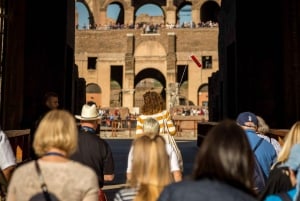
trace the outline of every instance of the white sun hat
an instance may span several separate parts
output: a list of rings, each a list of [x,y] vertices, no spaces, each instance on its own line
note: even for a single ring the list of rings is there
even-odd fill
[[[85,104],[82,108],[81,115],[75,115],[75,117],[76,119],[89,121],[90,120],[96,120],[101,119],[101,117],[97,109],[95,104],[91,105]]]

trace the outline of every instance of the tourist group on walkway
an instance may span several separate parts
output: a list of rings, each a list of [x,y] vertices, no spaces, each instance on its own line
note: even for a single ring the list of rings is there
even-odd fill
[[[295,122],[281,142],[268,136],[269,127],[261,116],[248,111],[240,113],[235,120],[225,118],[209,130],[195,157],[194,166],[189,178],[183,177],[184,165],[184,160],[173,137],[176,133],[176,127],[161,95],[152,91],[144,93],[144,104],[141,108],[141,113],[137,117],[136,134],[127,157],[126,185],[115,193],[114,201],[206,201],[210,200],[219,201],[231,201],[235,200],[244,201],[278,201],[283,200],[300,201],[300,143],[300,122]],[[21,165],[17,165],[15,155],[10,145],[9,139],[4,132],[0,130],[0,158],[1,180],[0,200],[13,201],[35,201],[39,200],[54,201],[108,201],[103,188],[106,182],[115,180],[115,164],[111,148],[107,141],[100,137],[99,122],[101,117],[96,105],[91,101],[82,106],[81,114],[73,115],[68,111],[63,109],[58,109],[58,96],[54,93],[52,98],[48,97],[44,102],[48,107],[35,121],[32,128],[32,141],[31,160]]]

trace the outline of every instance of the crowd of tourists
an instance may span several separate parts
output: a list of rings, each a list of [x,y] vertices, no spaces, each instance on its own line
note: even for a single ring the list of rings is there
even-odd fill
[[[127,157],[126,185],[115,194],[114,201],[179,201],[186,200],[204,201],[208,200],[221,201],[241,200],[246,201],[261,201],[300,200],[300,143],[300,121],[294,124],[281,142],[268,136],[269,127],[262,117],[251,112],[241,112],[236,119],[224,119],[209,130],[196,155],[193,168],[189,178],[183,177],[184,165],[184,159],[173,137],[177,131],[171,115],[165,106],[165,102],[157,92],[149,91],[144,94],[144,104],[141,108],[141,112],[136,118],[136,134]],[[100,137],[99,125],[101,117],[96,105],[91,101],[82,106],[81,114],[75,115],[64,109],[58,109],[58,95],[54,93],[45,100],[45,106],[48,106],[33,124],[32,159],[24,164],[18,166],[8,138],[2,130],[0,134],[1,199],[11,201],[59,200],[64,201],[74,200],[95,201],[103,201],[107,200],[103,187],[106,183],[115,180],[115,166],[113,152],[108,142]]]
[[[169,29],[190,28],[213,28],[218,27],[218,23],[210,20],[209,21],[196,23],[194,22],[187,22],[174,24],[170,23],[166,23],[166,24],[162,23],[158,24],[154,23],[144,23],[146,22],[131,24],[123,24],[117,23],[103,24],[96,24],[82,25],[82,26],[78,24],[75,26],[77,30],[108,30],[129,29],[139,29],[143,30],[144,33],[157,33],[159,29],[164,29],[162,28]]]

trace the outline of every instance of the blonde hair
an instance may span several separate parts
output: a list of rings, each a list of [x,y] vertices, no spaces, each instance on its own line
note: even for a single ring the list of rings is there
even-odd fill
[[[38,156],[42,156],[48,152],[50,148],[56,148],[66,152],[67,156],[69,156],[74,153],[77,148],[77,144],[78,138],[76,123],[73,115],[67,111],[54,109],[49,112],[44,116],[39,125],[36,131],[35,136],[33,143],[33,147],[35,151]]]
[[[164,138],[158,135],[154,136],[153,138],[147,135],[144,135],[134,140],[133,147],[132,175],[131,178],[128,182],[129,186],[139,189],[134,201],[156,201],[164,187],[169,184],[172,180],[172,176],[170,170],[169,157],[166,150]]]
[[[154,135],[154,136],[159,134],[160,130],[160,125],[158,121],[156,119],[152,118],[148,118],[144,120],[143,125],[143,134],[152,135],[150,136]]]
[[[257,130],[259,133],[264,134],[268,133],[270,129],[269,130],[269,126],[268,126],[263,118],[259,116],[256,116],[258,121],[258,125]]]
[[[286,135],[284,139],[284,143],[280,152],[279,153],[277,158],[277,162],[285,162],[288,158],[290,154],[290,151],[293,145],[300,143],[300,121],[296,121],[298,122],[294,123],[287,135]]]

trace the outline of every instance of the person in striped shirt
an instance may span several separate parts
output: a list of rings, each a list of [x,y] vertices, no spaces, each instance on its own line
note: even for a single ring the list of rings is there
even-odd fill
[[[143,126],[145,119],[149,118],[153,118],[157,120],[159,122],[160,126],[160,133],[166,133],[165,129],[168,129],[169,134],[174,136],[176,133],[176,128],[174,123],[168,110],[165,109],[165,104],[163,99],[160,94],[154,91],[147,91],[143,96],[144,100],[144,104],[141,108],[141,114],[137,117],[136,134],[137,135],[143,134]]]

